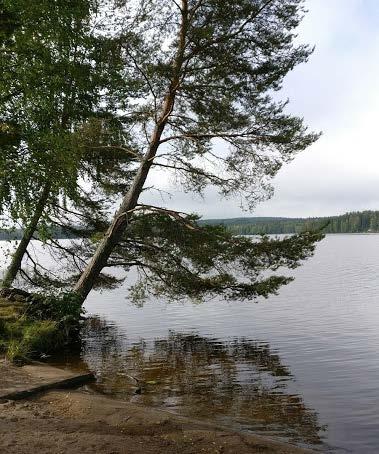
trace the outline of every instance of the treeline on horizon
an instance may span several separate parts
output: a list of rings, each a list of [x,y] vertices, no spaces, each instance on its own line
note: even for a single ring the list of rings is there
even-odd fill
[[[323,233],[379,233],[379,211],[371,211],[367,210],[360,212],[350,212],[340,216],[307,218],[264,217],[254,217],[223,219],[207,219],[199,221],[199,225],[224,225],[228,230],[237,235],[281,234],[285,234],[300,233],[306,231],[322,229]],[[56,227],[52,229],[52,236],[56,239],[72,239],[81,237],[78,233],[74,233],[75,229],[71,230]],[[23,229],[0,229],[0,240],[18,240],[22,238]]]
[[[259,217],[224,219],[212,219],[199,221],[204,225],[223,225],[231,232],[238,235],[279,234],[285,234],[300,233],[305,231],[322,229],[324,233],[362,233],[379,232],[379,211],[371,211],[368,210],[360,212],[350,212],[339,216],[312,218],[295,218],[273,217]]]
[[[24,230],[19,228],[7,229],[0,229],[0,241],[7,241],[18,240],[22,239],[23,234]],[[72,231],[59,227],[55,227],[50,229],[51,234],[52,238],[57,239],[72,239],[80,237]],[[38,234],[36,234],[36,238],[38,238]]]

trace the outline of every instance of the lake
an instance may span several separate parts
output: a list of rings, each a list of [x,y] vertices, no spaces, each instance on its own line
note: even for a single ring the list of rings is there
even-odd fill
[[[58,360],[76,368],[88,368],[97,374],[97,390],[111,395],[239,429],[277,437],[328,452],[377,453],[379,448],[379,235],[329,235],[318,246],[314,257],[290,274],[296,277],[295,281],[280,290],[280,294],[258,302],[228,302],[216,299],[199,304],[189,302],[169,303],[162,301],[149,301],[140,308],[126,300],[126,286],[111,291],[93,292],[86,303],[88,319],[84,328],[81,354]]]

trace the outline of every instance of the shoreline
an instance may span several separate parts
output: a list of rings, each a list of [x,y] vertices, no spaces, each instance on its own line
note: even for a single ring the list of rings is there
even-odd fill
[[[237,432],[205,421],[196,420],[95,393],[85,388],[74,390],[59,390],[51,389],[22,400],[10,400],[0,403],[0,451],[12,454],[26,454],[32,452],[43,454],[101,453],[112,454],[178,453],[185,454],[212,453],[217,454],[252,453],[293,454],[310,453],[314,451],[261,436]],[[18,391],[43,383],[56,382],[73,376],[72,372],[38,363],[19,368],[1,360],[0,365],[0,394],[5,394],[3,390],[16,387]]]

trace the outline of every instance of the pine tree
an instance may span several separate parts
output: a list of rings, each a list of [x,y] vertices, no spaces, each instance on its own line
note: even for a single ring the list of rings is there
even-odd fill
[[[250,209],[271,194],[270,180],[282,166],[317,139],[317,134],[308,133],[301,119],[285,113],[286,103],[278,102],[273,94],[280,89],[284,76],[298,64],[306,61],[312,50],[306,46],[294,44],[294,34],[303,14],[302,0],[182,0],[174,1],[141,0],[133,2],[117,1],[115,15],[118,24],[113,24],[124,59],[124,76],[135,88],[119,97],[119,106],[132,125],[131,133],[140,160],[134,179],[108,229],[98,243],[96,251],[73,290],[84,300],[107,266],[137,267],[143,279],[141,286],[173,294],[201,295],[211,293],[247,298],[274,292],[289,279],[279,276],[264,277],[263,273],[283,265],[293,267],[313,252],[315,242],[321,238],[320,233],[304,233],[283,241],[264,239],[259,243],[253,243],[246,239],[233,237],[220,227],[200,227],[195,217],[160,206],[142,204],[140,198],[149,175],[157,169],[173,173],[186,190],[201,194],[208,185],[216,186],[222,196],[242,196]]]

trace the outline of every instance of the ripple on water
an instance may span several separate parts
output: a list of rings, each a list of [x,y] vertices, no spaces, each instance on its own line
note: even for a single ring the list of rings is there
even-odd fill
[[[321,442],[340,448],[342,452],[377,453],[379,449],[379,363],[378,359],[379,341],[379,235],[330,235],[318,246],[315,256],[293,272],[297,280],[281,290],[279,294],[259,303],[236,303],[213,300],[201,305],[193,305],[188,302],[168,304],[157,301],[148,302],[143,309],[127,303],[125,287],[112,292],[93,293],[86,304],[90,317],[87,324],[81,357],[82,364],[98,373],[97,387],[103,392],[188,415],[205,418],[246,430],[252,430],[289,439],[305,445],[318,446],[324,452],[329,451]],[[130,376],[137,378],[144,389],[141,395],[134,394],[136,383]]]

